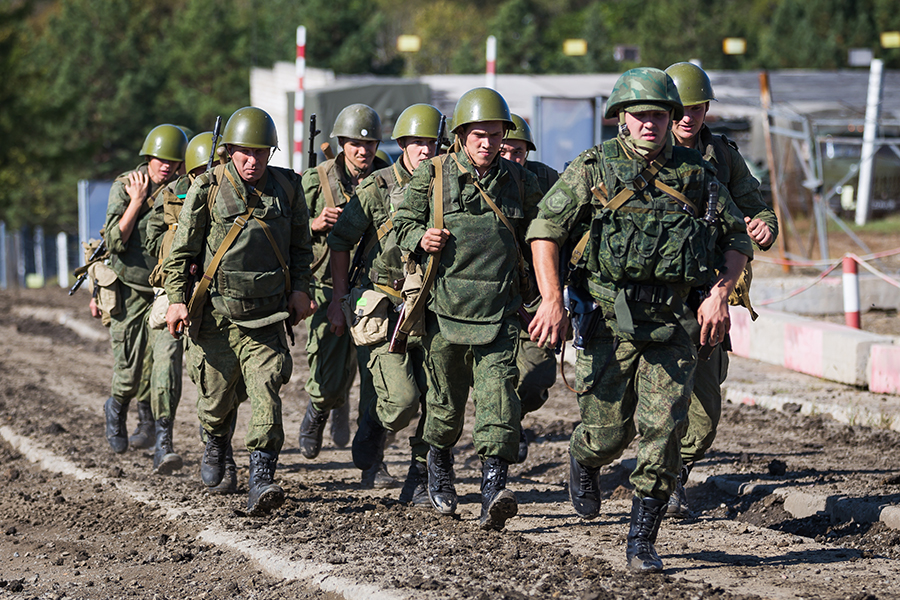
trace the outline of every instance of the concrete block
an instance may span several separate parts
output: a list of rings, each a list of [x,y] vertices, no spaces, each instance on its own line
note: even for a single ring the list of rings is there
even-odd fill
[[[900,530],[900,506],[889,506],[882,509],[879,518],[879,520],[885,523],[889,527],[896,530]]]
[[[843,299],[842,278],[839,270],[806,290],[789,298],[784,297],[810,283],[813,277],[754,278],[751,290],[751,300],[755,306],[802,315],[840,314],[844,312]],[[881,309],[895,309],[900,307],[900,289],[860,269],[859,281],[860,305],[863,311],[874,308]],[[768,305],[762,303],[769,300],[779,300]]]
[[[870,350],[869,367],[869,388],[871,392],[879,393],[896,394],[900,393],[900,346],[892,344],[873,344]]]
[[[798,491],[793,491],[784,495],[784,509],[796,518],[806,518],[821,513],[826,513],[828,508],[828,498],[824,496],[820,496]]]

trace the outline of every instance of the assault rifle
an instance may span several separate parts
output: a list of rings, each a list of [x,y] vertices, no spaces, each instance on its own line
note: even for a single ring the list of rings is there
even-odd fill
[[[81,286],[88,277],[88,267],[103,256],[106,252],[105,239],[101,239],[100,243],[90,256],[83,267],[81,267],[75,271],[77,273],[81,271],[72,287],[68,291],[69,296],[73,295]]]
[[[714,226],[718,223],[717,205],[718,207],[719,185],[716,180],[709,182],[706,211],[702,220],[707,222],[710,226]],[[695,314],[704,299],[709,296],[712,287],[711,283],[697,288],[693,288],[689,297],[689,306],[693,307]],[[701,360],[708,360],[715,346],[708,344],[704,344],[699,348],[698,357]]]
[[[307,168],[311,168],[316,167],[318,158],[315,145],[315,139],[321,130],[317,129],[316,124],[317,117],[315,113],[310,115],[309,128],[309,137],[308,160]]]
[[[446,117],[442,114],[440,119],[439,126],[437,134],[435,155],[440,155],[445,141],[444,137],[446,132]]]
[[[364,255],[365,249],[368,244],[368,234],[364,234],[358,243],[353,256],[349,272],[348,288],[351,289],[356,286],[362,274],[365,264],[366,256]]]

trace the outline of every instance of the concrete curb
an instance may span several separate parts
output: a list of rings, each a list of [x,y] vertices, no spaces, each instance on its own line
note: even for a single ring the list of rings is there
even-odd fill
[[[299,581],[324,592],[348,600],[407,600],[410,595],[390,591],[333,575],[335,567],[329,564],[305,560],[294,560],[272,551],[255,542],[245,532],[238,534],[211,526],[198,533],[198,539],[236,551],[254,562],[263,571],[275,578]],[[114,483],[116,488],[136,501],[164,512],[167,519],[174,520],[185,514],[196,514],[197,510],[189,510],[172,503],[160,500],[148,492],[140,490],[129,482],[105,477],[94,470],[81,468],[65,458],[55,454],[29,438],[20,435],[7,426],[0,426],[0,436],[29,461],[39,466],[43,470],[73,477],[80,480],[93,479],[107,484]]]

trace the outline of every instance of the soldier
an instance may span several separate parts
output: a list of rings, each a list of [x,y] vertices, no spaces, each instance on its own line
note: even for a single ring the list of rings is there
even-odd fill
[[[519,381],[516,389],[522,404],[522,416],[538,410],[545,404],[549,396],[548,391],[556,381],[556,363],[553,349],[541,347],[531,341],[526,324],[520,334],[517,358],[517,366],[519,370]],[[505,159],[518,163],[536,175],[542,194],[546,194],[559,178],[558,172],[542,162],[527,160],[528,152],[536,149],[530,128],[526,121],[517,114],[512,114],[512,119],[517,128],[508,132],[501,145],[500,155]],[[525,430],[521,427],[517,462],[522,464],[527,458],[529,441]],[[530,318],[536,311],[540,301],[539,296],[535,301],[523,307]]]
[[[431,447],[428,458],[428,493],[434,507],[442,514],[453,514],[458,500],[453,480],[453,449],[461,434],[470,385],[475,409],[474,446],[482,462],[482,496],[480,528],[500,530],[517,512],[516,496],[506,488],[509,464],[517,461],[521,407],[515,388],[518,378],[516,358],[519,329],[517,310],[522,305],[524,264],[521,248],[527,223],[534,216],[541,194],[535,176],[519,165],[499,158],[499,149],[506,130],[514,127],[506,101],[494,89],[478,88],[466,92],[457,103],[453,116],[453,131],[457,137],[457,150],[417,169],[393,220],[401,250],[423,257],[430,254],[439,265],[425,316],[425,345],[429,378],[424,439]]]
[[[725,189],[720,189],[711,166],[695,151],[673,146],[669,133],[673,121],[682,118],[682,105],[672,79],[658,69],[642,68],[629,70],[617,80],[607,104],[606,118],[619,118],[619,135],[577,156],[543,200],[528,233],[542,302],[530,326],[533,341],[555,344],[563,339],[568,325],[559,277],[559,250],[572,234],[581,239],[573,254],[583,267],[578,281],[570,283],[569,296],[583,297],[595,310],[574,320],[584,345],[577,358],[578,401],[582,419],[570,441],[570,497],[577,514],[586,520],[597,517],[600,505],[599,470],[622,454],[637,432],[641,434],[636,467],[631,476],[634,492],[626,551],[628,568],[642,573],[663,570],[654,546],[668,499],[675,486],[681,463],[677,445],[683,428],[698,355],[697,342],[705,346],[721,342],[729,327],[727,299],[748,259],[752,257],[752,245],[739,212]],[[690,289],[710,285],[694,316],[688,307]]]
[[[759,190],[759,182],[751,174],[735,143],[723,135],[713,135],[705,123],[710,104],[715,98],[709,77],[701,68],[688,62],[672,64],[666,71],[675,83],[684,106],[684,116],[672,126],[676,145],[699,150],[705,159],[715,166],[717,179],[726,187],[747,224],[747,231],[756,249],[768,250],[775,241],[778,231],[777,217],[763,200]],[[703,458],[714,440],[721,413],[721,384],[727,376],[729,341],[725,343],[717,345],[708,360],[698,362],[693,391],[689,406],[687,427],[681,441],[682,468],[674,491],[669,500],[667,514],[684,518],[690,513],[684,488],[694,462]],[[730,304],[745,305],[754,320],[756,315],[749,303],[749,287],[752,276],[751,268],[748,263],[738,289],[742,295],[732,294]]]
[[[340,448],[349,444],[349,392],[356,369],[356,351],[349,336],[338,336],[331,333],[326,311],[332,298],[332,279],[326,238],[359,183],[373,171],[389,166],[375,156],[382,134],[380,118],[373,109],[363,104],[353,104],[343,109],[336,118],[331,137],[337,138],[341,151],[336,157],[306,171],[302,178],[303,189],[310,209],[314,256],[313,267],[313,295],[319,308],[308,324],[307,352],[309,364],[309,378],[306,387],[310,400],[300,428],[299,443],[302,455],[310,459],[318,456],[328,415],[332,411],[332,439]],[[360,403],[374,402],[375,393],[367,373],[360,373]],[[364,354],[361,362],[367,362],[368,348],[358,350]]]
[[[164,185],[176,177],[183,161],[187,140],[183,132],[174,125],[164,124],[153,128],[146,137],[139,155],[148,159],[136,168],[117,177],[110,192],[104,236],[111,255],[110,266],[118,277],[119,304],[123,309],[111,316],[110,333],[115,365],[110,398],[105,403],[106,438],[115,453],[124,453],[130,444],[132,448],[147,448],[153,445],[154,422],[150,402],[150,375],[152,358],[147,355],[149,331],[148,316],[153,300],[153,291],[148,279],[157,259],[147,245],[146,228],[153,206]],[[137,398],[139,422],[133,435],[126,439],[126,418],[128,406],[132,398]]]
[[[283,442],[280,389],[291,377],[292,363],[285,331],[315,310],[309,291],[312,254],[308,211],[298,177],[293,171],[267,166],[273,148],[277,148],[276,128],[270,116],[259,108],[245,107],[235,112],[225,125],[222,142],[231,161],[197,177],[188,192],[165,268],[165,289],[171,303],[166,316],[169,333],[176,335],[180,325],[195,327],[187,358],[194,381],[198,383],[198,417],[208,438],[201,466],[201,480],[210,489],[222,483],[226,469],[226,456],[238,403],[249,397],[252,413],[245,444],[250,454],[248,513],[259,516],[281,506],[285,492],[272,481]],[[192,296],[190,309],[185,305],[188,265],[197,260],[203,274]]]
[[[412,174],[420,163],[434,157],[441,114],[435,107],[425,104],[416,104],[403,111],[396,121],[392,135],[403,151],[400,159],[391,166],[377,171],[362,181],[328,237],[334,293],[328,312],[332,333],[343,335],[346,323],[340,300],[349,293],[348,276],[351,249],[362,243],[362,264],[352,266],[367,275],[361,287],[381,293],[380,301],[389,304],[386,332],[394,332],[400,315],[395,308],[403,303],[400,289],[405,278],[404,265],[393,228],[392,215],[401,201]],[[381,487],[394,481],[384,477],[383,453],[388,432],[397,432],[406,427],[415,416],[420,405],[424,408],[424,392],[426,388],[424,349],[418,338],[408,342],[406,353],[391,353],[389,337],[371,343],[369,364],[359,363],[360,372],[369,370],[378,397],[373,406],[360,405],[360,422],[352,447],[354,464],[363,471],[363,484],[367,487]],[[423,415],[411,440],[412,460],[400,497],[402,503],[428,504],[426,466],[428,447],[421,438],[425,420]]]

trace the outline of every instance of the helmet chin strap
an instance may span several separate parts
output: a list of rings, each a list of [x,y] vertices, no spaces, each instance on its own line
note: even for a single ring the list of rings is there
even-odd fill
[[[619,138],[623,145],[627,148],[643,158],[653,154],[665,146],[669,138],[668,133],[672,127],[672,118],[669,119],[669,124],[666,135],[662,136],[662,139],[655,141],[636,139],[631,135],[625,121],[625,111],[623,110],[618,113],[619,127]]]

